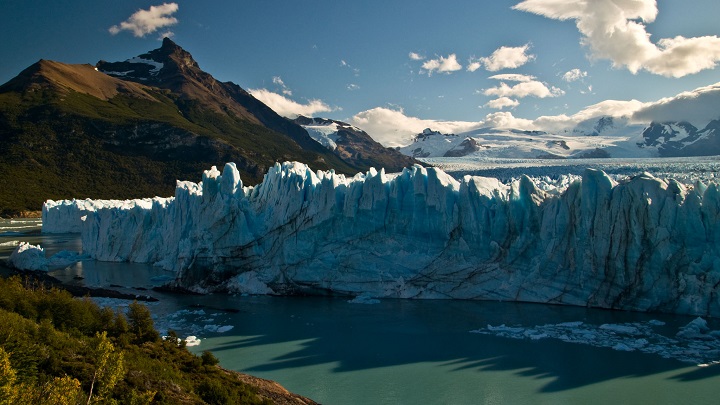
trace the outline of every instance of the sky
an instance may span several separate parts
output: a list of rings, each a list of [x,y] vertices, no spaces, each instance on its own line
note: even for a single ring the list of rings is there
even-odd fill
[[[623,116],[637,123],[667,117],[703,122],[720,117],[720,30],[717,0],[500,0],[486,1],[322,0],[282,0],[89,1],[51,2],[35,0],[0,0],[0,56],[0,83],[4,83],[41,58],[74,64],[125,60],[159,47],[165,35],[192,54],[202,69],[223,81],[235,82],[284,116],[305,115],[339,119],[359,126],[387,146],[402,146],[425,127],[456,133],[488,126],[525,129],[558,130],[601,115]]]

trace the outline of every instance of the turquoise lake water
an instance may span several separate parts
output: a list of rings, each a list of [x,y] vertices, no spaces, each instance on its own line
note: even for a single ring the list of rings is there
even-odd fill
[[[374,304],[349,303],[347,298],[234,296],[178,296],[145,291],[172,276],[150,266],[124,263],[103,263],[88,261],[67,268],[50,271],[56,277],[93,286],[115,286],[121,290],[157,296],[161,301],[149,305],[159,329],[175,329],[183,336],[196,335],[202,342],[193,351],[211,350],[221,361],[222,366],[279,382],[290,390],[325,404],[587,404],[598,403],[654,404],[717,403],[720,392],[720,365],[697,366],[717,359],[717,339],[708,333],[701,339],[679,339],[676,334],[695,317],[623,312],[533,304],[465,301],[382,300]],[[80,249],[77,235],[47,235],[0,230],[0,259],[6,258],[16,239],[42,244],[50,254],[62,249]],[[117,300],[99,300],[102,304],[121,306],[128,303]],[[720,321],[708,318],[709,329],[720,330]],[[688,361],[700,355],[702,361]]]

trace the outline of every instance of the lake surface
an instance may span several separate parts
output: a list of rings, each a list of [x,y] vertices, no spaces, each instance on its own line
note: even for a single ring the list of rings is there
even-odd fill
[[[178,296],[142,290],[164,282],[172,275],[147,265],[87,261],[50,272],[58,278],[91,286],[115,286],[121,290],[156,296],[160,301],[149,305],[160,330],[175,329],[182,336],[196,335],[201,341],[192,351],[212,350],[225,367],[277,381],[288,389],[325,404],[421,404],[696,403],[716,403],[720,390],[720,365],[697,366],[719,360],[717,338],[708,333],[701,339],[682,339],[676,334],[695,317],[637,313],[532,304],[494,302],[383,300],[373,304],[351,303],[345,298],[236,296]],[[78,235],[41,235],[35,227],[12,230],[5,219],[0,224],[0,259],[6,258],[17,240],[43,244],[48,255],[63,249],[79,250]],[[98,300],[102,304],[116,306],[128,305],[124,300]],[[719,320],[708,320],[709,329],[720,330]]]

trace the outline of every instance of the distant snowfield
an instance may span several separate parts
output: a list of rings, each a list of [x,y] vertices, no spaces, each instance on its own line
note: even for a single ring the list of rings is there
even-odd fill
[[[512,159],[473,157],[433,158],[423,158],[419,160],[429,165],[439,168],[457,179],[465,175],[473,175],[496,178],[503,182],[512,181],[526,175],[533,178],[548,177],[556,179],[564,175],[581,176],[585,169],[590,168],[602,170],[616,180],[646,172],[661,178],[673,178],[685,184],[693,184],[697,181],[705,182],[715,180],[720,176],[720,156],[708,157],[648,158],[573,159]]]
[[[600,127],[598,123],[593,127],[581,127],[555,133],[492,128],[484,128],[460,134],[445,134],[427,129],[416,136],[414,142],[399,149],[401,153],[418,158],[453,157],[538,159],[539,158],[572,159],[589,157],[638,158],[657,157],[658,153],[657,148],[646,148],[637,146],[644,144],[643,127],[635,125],[614,125],[611,119],[606,127]]]

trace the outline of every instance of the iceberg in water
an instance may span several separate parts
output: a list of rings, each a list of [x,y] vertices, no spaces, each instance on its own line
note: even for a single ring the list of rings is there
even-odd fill
[[[81,202],[47,202],[43,209],[43,228],[62,232],[61,223],[80,223],[84,252],[97,260],[147,262],[177,272],[173,283],[200,292],[218,291],[271,294],[338,294],[369,297],[511,300],[719,316],[720,254],[720,191],[717,184],[686,185],[641,174],[618,184],[602,171],[587,169],[581,179],[570,182],[561,190],[542,189],[527,176],[506,186],[496,179],[466,176],[460,182],[438,169],[415,166],[394,174],[373,170],[350,178],[330,171],[315,172],[302,163],[275,164],[256,187],[244,187],[234,163],[228,163],[221,174],[215,167],[205,172],[202,183],[178,182],[175,198],[106,204],[75,212],[71,207]],[[82,214],[84,221],[69,216]]]
[[[48,260],[46,259],[44,249],[38,245],[34,245],[24,242],[20,242],[19,244],[11,254],[6,263],[11,267],[21,270],[46,271],[48,270]]]
[[[19,242],[17,246],[7,260],[7,265],[20,270],[41,271],[48,271],[49,268],[58,268],[68,266],[86,258],[82,255],[76,252],[63,250],[46,259],[45,250],[39,245],[33,245],[26,242]]]

